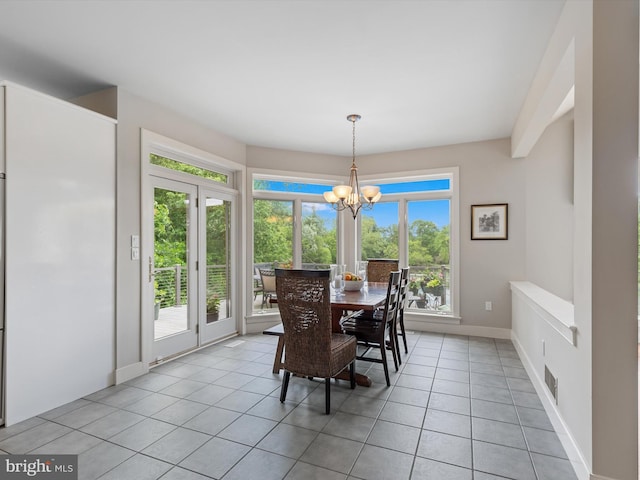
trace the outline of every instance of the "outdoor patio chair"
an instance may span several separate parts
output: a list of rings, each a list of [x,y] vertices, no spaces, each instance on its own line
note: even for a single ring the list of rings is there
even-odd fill
[[[276,284],[276,279],[274,270],[270,269],[259,269],[261,285],[262,285],[262,301],[261,308],[264,308],[267,303],[270,307],[272,303],[277,303]]]

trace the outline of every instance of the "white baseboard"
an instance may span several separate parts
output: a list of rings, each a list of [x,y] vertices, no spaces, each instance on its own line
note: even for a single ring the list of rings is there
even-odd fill
[[[476,336],[494,338],[507,339],[511,338],[511,329],[503,328],[455,324],[439,323],[430,322],[425,320],[413,320],[405,318],[405,329],[423,332],[445,333],[450,334]]]
[[[146,373],[148,373],[149,369],[145,363],[141,362],[137,362],[115,370],[115,384],[117,385],[137,377]]]
[[[245,323],[246,329],[246,333],[249,334],[260,333],[267,329],[282,322],[279,315],[269,315],[256,315],[251,317],[247,317]]]
[[[511,330],[511,339],[516,349],[525,369],[535,388],[537,394],[540,399],[547,414],[561,442],[579,480],[613,480],[591,474],[588,466],[575,441],[557,409],[554,402],[543,381],[537,374],[532,362],[526,353],[520,341]]]

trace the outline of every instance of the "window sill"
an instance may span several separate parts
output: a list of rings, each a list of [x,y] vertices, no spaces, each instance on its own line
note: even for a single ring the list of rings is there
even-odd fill
[[[425,323],[442,324],[457,325],[461,324],[461,317],[450,314],[424,313],[418,312],[411,310],[405,310],[404,315],[405,320],[418,322]]]

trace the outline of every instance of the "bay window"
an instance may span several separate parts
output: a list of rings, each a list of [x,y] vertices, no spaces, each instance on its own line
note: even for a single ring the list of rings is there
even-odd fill
[[[253,174],[253,265],[262,267],[325,268],[334,263],[353,263],[371,258],[398,258],[400,266],[410,266],[410,279],[407,309],[416,318],[423,316],[457,317],[459,313],[458,258],[457,168],[436,171],[428,171],[382,180],[367,176],[367,183],[380,185],[383,197],[372,210],[362,211],[354,221],[348,212],[343,214],[337,212],[323,200],[322,193],[328,189],[329,182],[301,180],[284,181],[265,174]],[[260,298],[254,300],[254,313],[260,311]]]

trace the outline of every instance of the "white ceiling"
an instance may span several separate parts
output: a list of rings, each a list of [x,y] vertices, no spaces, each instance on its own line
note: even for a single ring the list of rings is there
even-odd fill
[[[57,1],[1,0],[0,5],[0,77],[67,99],[112,85],[164,105],[250,145],[347,155],[351,153],[351,126],[345,116],[359,112],[363,118],[356,126],[357,154],[376,153],[505,137],[509,136],[565,0],[341,0]]]

